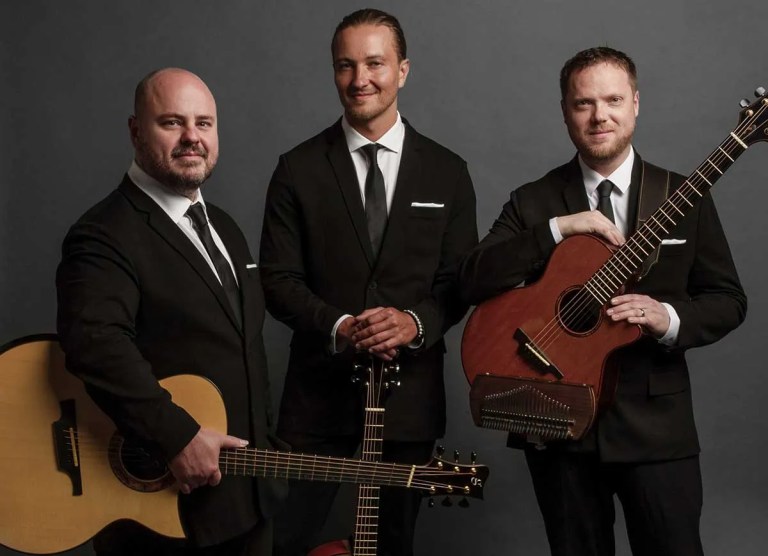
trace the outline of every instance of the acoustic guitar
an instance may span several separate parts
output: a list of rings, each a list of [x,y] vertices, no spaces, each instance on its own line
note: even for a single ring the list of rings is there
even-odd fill
[[[86,393],[81,381],[65,370],[63,354],[53,334],[24,338],[3,347],[0,356],[0,498],[0,544],[25,553],[44,554],[63,551],[83,544],[112,521],[131,519],[167,537],[184,537],[177,506],[178,489],[168,468],[138,447],[125,441]],[[221,474],[395,486],[414,489],[425,494],[459,494],[480,498],[489,470],[481,465],[461,465],[436,458],[422,466],[372,462],[254,448],[223,449],[220,456]],[[160,384],[170,392],[175,403],[185,408],[201,425],[225,433],[227,429],[225,406],[216,387],[209,380],[189,374],[163,379]]]
[[[355,381],[362,382],[365,402],[365,411],[363,435],[361,443],[361,460],[369,462],[381,462],[383,439],[385,408],[385,399],[391,388],[398,384],[393,378],[399,370],[399,364],[382,361],[372,356],[360,354],[358,359],[366,361],[355,363]],[[355,526],[352,548],[347,540],[337,540],[322,544],[309,552],[307,556],[376,556],[378,544],[378,526],[380,489],[379,485],[359,484]]]
[[[758,88],[756,102],[743,101],[738,125],[704,161],[617,250],[593,234],[568,237],[556,247],[540,280],[530,285],[510,290],[480,304],[471,314],[462,337],[462,363],[471,386],[470,404],[474,422],[481,427],[504,430],[519,438],[537,444],[555,440],[578,440],[588,432],[599,410],[611,403],[618,374],[611,356],[616,350],[637,340],[641,335],[641,327],[624,322],[614,322],[604,315],[608,301],[630,283],[646,260],[699,200],[751,144],[768,139],[768,100],[764,89]]]

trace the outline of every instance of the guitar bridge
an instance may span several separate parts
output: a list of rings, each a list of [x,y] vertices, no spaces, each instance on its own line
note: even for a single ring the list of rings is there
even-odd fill
[[[76,420],[75,399],[68,399],[60,402],[61,418],[52,424],[56,460],[58,469],[69,477],[72,483],[72,496],[79,496],[83,494],[82,487],[82,479],[80,470],[78,430]]]
[[[564,375],[549,359],[543,351],[538,348],[538,347],[522,329],[523,328],[519,328],[515,331],[514,338],[518,341],[519,345],[518,352],[526,361],[530,362],[536,371],[542,374],[552,373],[557,379],[563,379]]]

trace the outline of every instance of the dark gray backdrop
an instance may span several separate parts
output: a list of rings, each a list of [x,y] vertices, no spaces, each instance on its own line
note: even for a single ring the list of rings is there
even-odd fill
[[[257,254],[265,189],[279,154],[328,125],[341,114],[330,67],[329,40],[340,17],[364,5],[358,2],[261,1],[142,1],[125,2],[28,0],[0,5],[0,139],[0,255],[0,344],[30,334],[55,330],[54,273],[62,237],[76,217],[116,186],[130,162],[132,152],[126,127],[135,83],[151,69],[174,64],[195,71],[208,83],[218,100],[222,157],[204,195],[233,213]],[[579,50],[602,43],[633,55],[640,72],[641,107],[635,146],[647,160],[689,174],[737,124],[738,100],[768,81],[765,50],[768,3],[650,0],[639,2],[548,0],[515,3],[502,0],[431,2],[384,1],[377,5],[398,15],[408,38],[411,74],[400,98],[400,111],[422,132],[460,153],[468,162],[477,192],[479,230],[484,235],[512,188],[567,160],[574,153],[560,116],[557,76],[563,61]],[[718,344],[689,354],[700,436],[705,490],[703,537],[708,554],[763,555],[768,514],[768,489],[763,471],[768,450],[765,427],[763,347],[768,301],[762,289],[765,267],[764,207],[768,182],[767,146],[755,144],[716,186],[715,197],[750,304],[747,323]],[[447,379],[450,414],[446,445],[466,453],[474,448],[493,471],[485,499],[468,509],[437,507],[423,513],[418,532],[419,554],[547,554],[546,541],[521,454],[505,448],[503,434],[474,428],[468,413],[467,386],[459,361],[460,325],[449,334]],[[287,353],[288,330],[270,319],[266,331],[275,398],[279,399]],[[339,503],[328,535],[341,532],[350,508]],[[618,554],[628,555],[624,534],[619,527]],[[71,553],[90,554],[88,545]]]

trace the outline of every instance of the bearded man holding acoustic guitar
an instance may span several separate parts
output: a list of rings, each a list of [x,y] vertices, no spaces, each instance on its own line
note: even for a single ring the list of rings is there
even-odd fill
[[[746,315],[746,301],[713,201],[705,193],[654,252],[630,292],[612,296],[601,318],[640,326],[644,334],[640,340],[615,352],[612,360],[618,368],[614,398],[582,439],[530,444],[510,434],[510,446],[523,447],[553,555],[614,555],[614,493],[622,503],[633,555],[702,555],[699,525],[702,503],[702,485],[688,371],[684,355],[687,349],[715,342],[739,325]],[[684,184],[684,177],[655,168],[641,160],[631,143],[640,104],[635,65],[628,56],[609,47],[585,49],[567,62],[560,73],[561,105],[566,126],[578,153],[571,161],[514,191],[486,237],[463,262],[460,273],[463,292],[468,302],[479,303],[525,282],[529,284],[546,275],[545,267],[557,244],[574,234],[594,234],[618,248],[638,225],[645,190],[662,191],[660,201]],[[594,357],[607,357],[597,345]]]

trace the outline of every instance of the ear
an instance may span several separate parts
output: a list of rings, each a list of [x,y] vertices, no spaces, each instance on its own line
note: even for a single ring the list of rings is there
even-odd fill
[[[132,143],[135,149],[138,145],[139,131],[139,125],[137,117],[134,115],[130,115],[128,121],[129,132]]]
[[[562,115],[563,115],[563,120],[566,121],[566,104],[564,99],[561,99],[560,103]]]
[[[639,114],[639,91],[636,91],[634,95],[633,101],[634,107],[635,116],[636,118]]]
[[[409,72],[410,64],[409,59],[405,59],[400,61],[398,69],[399,76],[398,83],[398,88],[402,88],[405,84]]]

